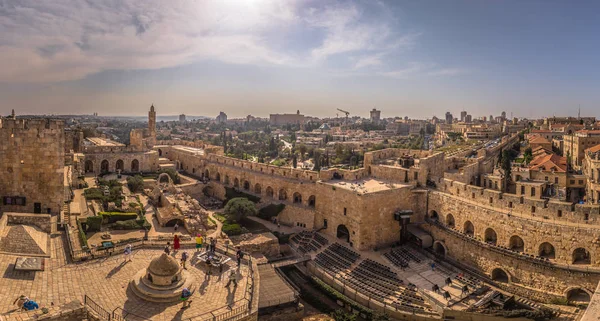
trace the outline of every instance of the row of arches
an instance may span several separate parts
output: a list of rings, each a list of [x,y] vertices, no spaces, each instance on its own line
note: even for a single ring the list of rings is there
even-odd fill
[[[114,171],[119,171],[123,172],[127,171],[134,172],[140,172],[140,164],[137,159],[131,160],[130,167],[126,171],[125,162],[121,159],[119,159],[115,162]],[[100,173],[104,174],[110,172],[110,164],[108,160],[105,159],[100,162]],[[95,165],[94,161],[90,160],[86,160],[84,164],[84,171],[92,173],[96,171],[95,169]]]
[[[590,252],[586,248],[580,247],[573,250],[571,254],[571,264],[581,264],[583,265],[592,263]],[[543,242],[538,246],[536,255],[548,259],[556,259],[556,251],[554,246],[549,242]],[[508,249],[519,252],[525,252],[525,242],[519,235],[512,235],[507,242]],[[484,230],[483,237],[484,242],[494,245],[501,246],[505,245],[498,244],[498,237],[496,231],[492,228],[489,227]],[[475,225],[470,221],[468,220],[463,223],[462,232],[467,235],[474,237],[475,235]],[[452,214],[447,214],[445,217],[445,224],[451,228],[456,229],[456,220]],[[434,220],[439,220],[439,214],[435,211],[431,211],[430,217]]]
[[[230,185],[232,184],[234,188],[240,188],[244,190],[252,192],[256,194],[263,195],[263,188],[261,184],[257,183],[253,185],[247,180],[240,181],[236,176],[232,182],[228,175],[225,175],[223,181],[224,185]],[[279,189],[276,195],[274,190],[271,186],[267,186],[264,191],[264,195],[269,198],[278,200],[283,201],[289,201],[288,196],[287,190],[283,188]],[[304,198],[300,192],[294,192],[291,199],[292,203],[303,204]],[[306,204],[310,207],[316,207],[316,195],[310,195],[307,200]],[[221,182],[221,175],[217,172],[214,177],[215,181]],[[206,169],[204,173],[205,177],[210,177],[208,169]]]

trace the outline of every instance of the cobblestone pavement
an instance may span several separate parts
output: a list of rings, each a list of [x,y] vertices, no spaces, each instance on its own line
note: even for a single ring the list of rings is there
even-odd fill
[[[52,257],[46,260],[46,270],[38,272],[13,271],[16,256],[8,255],[0,255],[0,269],[3,273],[3,277],[0,281],[0,314],[15,310],[16,306],[12,305],[17,296],[23,294],[38,302],[41,307],[66,303],[76,299],[83,300],[85,294],[110,312],[118,308],[150,320],[169,320],[190,318],[220,308],[219,312],[226,312],[228,303],[234,308],[245,303],[243,299],[246,287],[248,270],[244,264],[239,271],[237,288],[225,288],[230,267],[235,269],[235,263],[231,263],[221,274],[213,270],[213,274],[207,278],[203,264],[188,265],[188,271],[196,277],[195,290],[190,308],[181,311],[181,303],[155,303],[143,301],[128,290],[128,283],[136,272],[147,267],[150,261],[162,253],[160,249],[142,249],[134,252],[133,261],[124,264],[122,255],[76,264],[67,264],[62,238],[58,236],[52,239]]]

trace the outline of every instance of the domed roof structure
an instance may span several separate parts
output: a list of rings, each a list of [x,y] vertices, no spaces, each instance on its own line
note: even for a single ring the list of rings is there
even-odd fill
[[[149,272],[155,275],[162,276],[170,276],[175,275],[180,271],[180,267],[176,259],[170,256],[163,252],[160,256],[152,260],[148,268]]]

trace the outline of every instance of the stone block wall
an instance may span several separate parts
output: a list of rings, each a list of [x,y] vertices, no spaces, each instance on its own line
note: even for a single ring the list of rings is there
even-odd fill
[[[278,221],[293,226],[304,226],[306,229],[311,230],[314,228],[315,216],[315,209],[304,206],[300,206],[295,204],[287,204],[283,211],[279,213],[278,217]]]
[[[56,219],[47,214],[34,214],[12,213],[4,213],[2,218],[6,217],[7,224],[20,225],[30,225],[39,227],[43,231],[47,233],[52,233],[56,223]]]
[[[41,213],[59,214],[64,198],[64,189],[63,191],[65,143],[64,122],[60,120],[42,119],[0,119],[0,163],[3,167],[0,171],[0,197],[25,197],[25,205],[14,205],[4,204],[0,198],[0,212],[23,212],[34,213],[37,206]]]

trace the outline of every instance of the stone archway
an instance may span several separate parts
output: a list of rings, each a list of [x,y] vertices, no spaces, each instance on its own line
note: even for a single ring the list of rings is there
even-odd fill
[[[506,272],[503,268],[496,268],[492,270],[491,275],[491,279],[498,282],[506,283],[510,283],[511,279],[510,274]]]
[[[219,172],[217,172],[215,176],[216,181],[219,182],[221,181],[221,177]]]
[[[274,192],[273,190],[269,185],[266,189],[266,196],[270,198],[273,198],[274,196]]]
[[[302,202],[302,195],[300,193],[296,192],[293,195],[293,203],[297,203],[301,204]]]
[[[446,225],[449,227],[454,228],[455,226],[455,220],[453,215],[451,214],[447,214],[446,217]]]
[[[123,172],[124,170],[124,161],[120,159],[116,161],[115,166],[115,170],[118,171]]]
[[[464,224],[463,230],[464,234],[471,236],[474,236],[474,226],[471,221],[466,221]]]
[[[262,190],[262,188],[260,184],[258,183],[256,183],[254,187],[254,193],[259,194],[261,194]]]
[[[168,227],[172,227],[176,224],[180,227],[184,227],[184,222],[180,219],[174,219],[170,220],[164,225]]]
[[[210,173],[208,169],[205,169],[204,174],[204,176],[206,179],[210,179]]]
[[[553,245],[548,242],[543,242],[545,243],[540,244],[538,254],[539,256],[550,259],[555,259],[556,254],[555,253],[555,249]]]
[[[279,190],[278,197],[279,200],[287,200],[287,192],[283,188]]]
[[[316,199],[314,195],[310,195],[308,201],[308,205],[309,207],[313,207],[314,208],[316,204]]]
[[[350,233],[346,226],[341,224],[342,225],[338,225],[337,230],[337,238],[341,239],[349,243],[350,241]]]
[[[88,172],[94,172],[94,165],[93,161],[90,160],[86,160],[85,163],[84,167],[84,171],[87,173]]]
[[[490,228],[487,228],[485,231],[484,235],[484,239],[486,243],[488,243],[496,245],[497,243],[497,235],[494,229]]]
[[[109,163],[106,159],[102,161],[101,164],[100,172],[103,174],[108,173],[109,171]]]
[[[239,180],[240,179],[236,178],[234,180],[234,186],[235,188],[239,188]]]
[[[225,185],[229,185],[230,184],[230,180],[228,175],[225,175],[224,182]]]
[[[577,264],[584,265],[591,264],[591,259],[590,252],[586,250],[588,249],[582,248],[577,248],[573,251],[572,258],[572,264]]]
[[[243,189],[248,191],[249,189],[250,191],[250,182],[246,180],[243,183]]]
[[[439,220],[439,216],[437,212],[438,211],[432,210],[430,213],[430,218],[435,221],[438,221]]]
[[[157,177],[157,181],[159,184],[166,183],[169,185],[172,185],[173,183],[173,182],[170,176],[166,173],[162,173]]]
[[[524,242],[522,238],[516,235],[513,235],[509,240],[509,248],[514,251],[523,252],[524,252]]]
[[[139,161],[137,159],[133,159],[135,160],[132,160],[131,165],[131,171],[134,172],[139,172],[140,170]]]
[[[590,302],[591,296],[592,298],[592,293],[589,291],[583,288],[577,287],[569,287],[565,292],[565,296],[568,301],[573,302]]]
[[[163,156],[162,155],[162,151],[163,150],[159,149],[158,150],[159,157]]]
[[[440,241],[435,241],[433,245],[433,249],[435,253],[444,257],[447,255],[447,249],[444,243]]]

